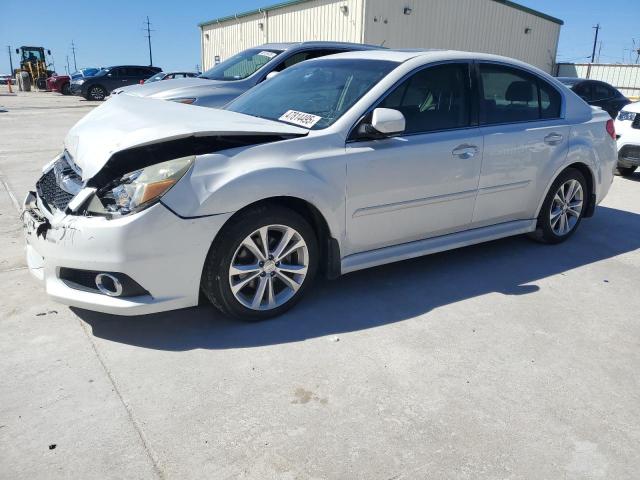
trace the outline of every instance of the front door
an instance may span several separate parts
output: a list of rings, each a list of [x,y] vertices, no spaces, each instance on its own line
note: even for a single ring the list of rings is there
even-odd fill
[[[465,63],[447,63],[425,68],[413,74],[390,92],[377,106],[402,111],[406,121],[405,133],[384,139],[352,138],[347,145],[347,223],[346,255],[463,230],[470,224],[476,195],[483,149],[482,136],[472,120],[469,65]]]

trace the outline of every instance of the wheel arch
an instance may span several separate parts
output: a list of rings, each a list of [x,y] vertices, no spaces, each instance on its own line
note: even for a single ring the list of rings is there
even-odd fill
[[[586,163],[578,161],[564,166],[557,171],[552,177],[544,191],[543,195],[539,201],[536,213],[536,218],[539,216],[544,201],[548,194],[550,189],[557,178],[568,169],[572,168],[580,171],[585,178],[588,190],[587,203],[583,217],[587,218],[593,216],[596,204],[595,185],[595,175],[591,167]]]
[[[327,220],[319,208],[309,201],[295,196],[282,195],[263,198],[248,204],[232,214],[222,227],[220,232],[236,218],[241,214],[247,210],[262,206],[267,206],[272,205],[287,208],[296,212],[309,222],[316,235],[320,252],[320,257],[319,262],[320,272],[332,279],[337,278],[340,274],[340,245],[338,241],[334,236]],[[219,232],[216,238],[220,236]]]

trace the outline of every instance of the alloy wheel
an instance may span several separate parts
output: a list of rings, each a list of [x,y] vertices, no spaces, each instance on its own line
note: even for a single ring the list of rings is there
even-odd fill
[[[584,195],[582,186],[578,180],[571,179],[561,185],[555,195],[551,204],[550,213],[550,221],[551,227],[554,233],[559,236],[565,236],[574,229],[578,222],[583,209],[584,199]]]
[[[303,237],[293,228],[283,225],[268,225],[260,228],[249,235],[242,241],[233,255],[229,270],[229,282],[233,295],[245,307],[255,310],[271,310],[284,304],[298,292],[306,277],[309,264],[309,249]]]
[[[100,100],[104,99],[105,96],[103,90],[99,87],[92,87],[90,91],[90,96],[95,100]]]

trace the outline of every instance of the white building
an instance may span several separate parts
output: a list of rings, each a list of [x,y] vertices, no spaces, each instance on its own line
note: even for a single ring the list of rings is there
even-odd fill
[[[292,0],[279,4],[201,23],[201,61],[204,70],[244,49],[266,43],[323,40],[343,41],[381,45],[391,48],[436,48],[475,51],[499,54],[520,59],[551,73],[554,68],[560,29],[563,21],[507,0]]]

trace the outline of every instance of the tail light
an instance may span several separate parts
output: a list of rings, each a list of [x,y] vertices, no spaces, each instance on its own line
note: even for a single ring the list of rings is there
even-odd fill
[[[613,119],[609,119],[606,124],[606,130],[613,140],[616,140],[616,134],[615,127]]]
[[[144,84],[144,80],[140,80],[139,83],[140,85]]]

